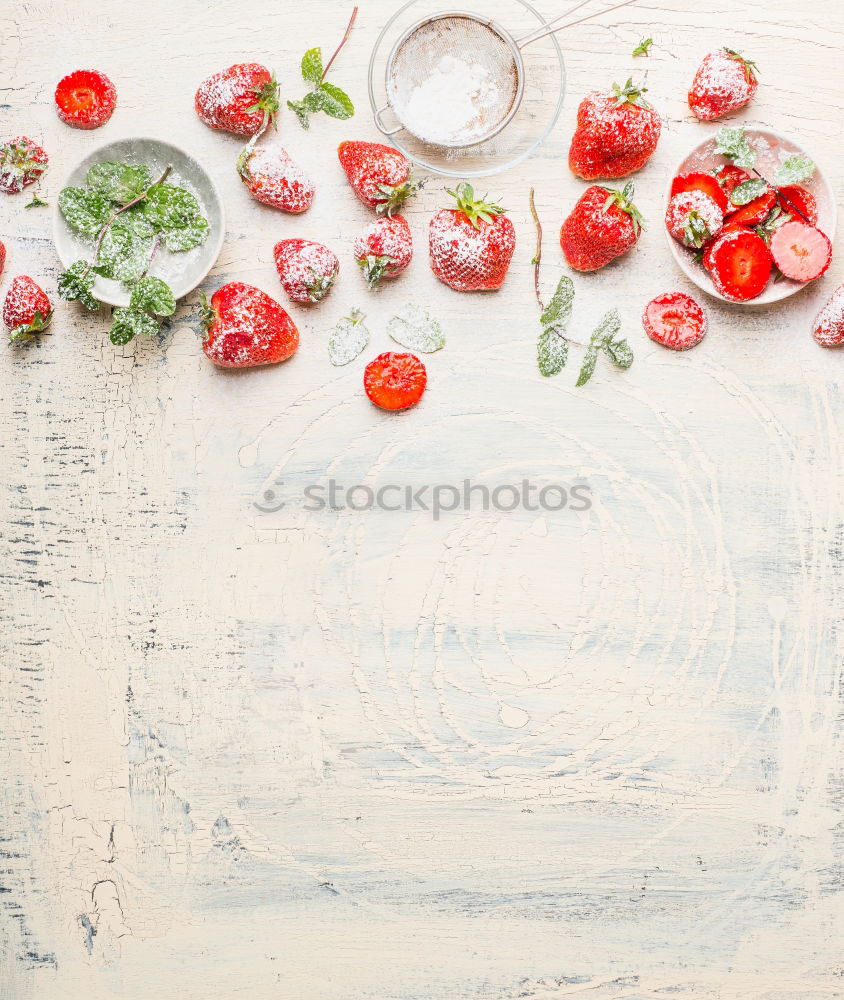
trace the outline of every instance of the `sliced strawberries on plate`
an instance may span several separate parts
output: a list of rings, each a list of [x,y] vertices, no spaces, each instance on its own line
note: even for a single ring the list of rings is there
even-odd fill
[[[772,266],[771,253],[762,238],[752,231],[735,230],[718,239],[710,252],[709,259],[711,276],[717,290],[726,298],[736,301],[747,301],[758,297],[764,290],[771,276]]]
[[[655,298],[646,306],[643,316],[643,326],[649,338],[667,348],[677,351],[685,351],[697,345],[705,336],[707,329],[706,316],[697,302],[689,296],[679,292],[662,294]]]
[[[825,234],[815,227],[798,220],[793,220],[776,229],[771,238],[770,253],[776,265],[785,277],[804,283],[816,280],[824,274],[830,265],[832,254],[832,246]]]
[[[789,185],[779,189],[778,202],[782,211],[794,217],[801,218],[813,226],[817,224],[818,218],[817,202],[813,194],[802,186],[796,185]]]
[[[750,174],[745,170],[731,164],[727,164],[719,169],[715,176],[719,184],[722,188],[728,197],[738,185],[752,179]]]
[[[718,180],[711,174],[694,172],[676,176],[671,187],[671,197],[681,193],[695,190],[701,191],[710,196],[719,206],[722,212],[726,213],[729,208],[728,195],[722,187]]]
[[[775,192],[771,190],[727,215],[730,222],[750,228],[761,224],[766,218],[778,200]]]

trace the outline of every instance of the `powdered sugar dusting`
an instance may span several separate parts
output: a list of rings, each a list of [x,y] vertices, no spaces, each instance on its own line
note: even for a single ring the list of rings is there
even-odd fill
[[[492,223],[482,223],[476,229],[463,212],[445,209],[437,213],[431,221],[429,229],[429,244],[432,267],[438,278],[459,291],[498,289],[503,284],[515,247],[515,231],[509,219],[499,215]]]
[[[322,244],[302,239],[290,239],[278,242],[274,249],[274,258],[281,283],[286,293],[295,302],[316,302],[321,300],[330,289],[339,270],[339,262],[334,252]]]
[[[731,55],[723,49],[705,56],[695,76],[689,94],[689,105],[694,114],[702,120],[713,120],[740,108],[750,101],[757,88],[757,84],[750,71],[741,59]]]
[[[412,240],[408,222],[401,216],[374,219],[354,241],[354,256],[359,262],[369,257],[382,257],[387,258],[391,261],[384,272],[387,277],[395,276],[408,266],[412,258]]]
[[[710,236],[715,234],[723,224],[723,212],[714,199],[700,189],[679,193],[672,198],[666,214],[666,224],[673,237],[685,245],[689,245],[686,229],[694,212],[706,227]]]
[[[257,63],[238,64],[210,76],[199,87],[195,96],[195,108],[202,121],[211,128],[247,135],[254,135],[263,124],[263,111],[247,113],[247,109],[255,104],[257,97],[254,88],[270,82],[271,74],[267,68]]]
[[[289,155],[282,147],[256,148],[248,159],[246,182],[252,194],[258,201],[286,211],[298,214],[308,209],[314,199],[315,185],[311,178]]]
[[[819,345],[826,347],[836,347],[844,344],[844,283],[836,289],[817,315],[813,328],[813,336]]]

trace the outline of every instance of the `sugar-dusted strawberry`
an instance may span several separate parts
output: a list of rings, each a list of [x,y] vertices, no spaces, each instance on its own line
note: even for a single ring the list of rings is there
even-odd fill
[[[298,214],[307,210],[312,204],[316,188],[308,174],[280,147],[250,149],[247,145],[238,160],[237,169],[245,185],[256,200],[290,213]]]
[[[598,270],[632,248],[639,239],[643,221],[642,217],[632,200],[634,192],[633,183],[629,182],[622,191],[596,186],[589,187],[575,205],[571,213],[562,225],[560,237],[561,248],[570,266],[576,270],[587,272]]]
[[[7,193],[18,193],[25,187],[37,181],[47,168],[48,156],[42,148],[23,135],[0,145],[0,191]]]
[[[727,164],[720,168],[715,176],[717,181],[728,198],[738,185],[751,179],[751,175],[745,170],[732,164]]]
[[[767,217],[777,201],[777,197],[774,191],[767,191],[763,195],[740,207],[728,214],[729,221],[750,228],[761,224]]]
[[[429,253],[432,270],[441,281],[458,291],[491,291],[499,289],[504,283],[515,249],[516,241],[515,230],[503,207],[475,198],[473,187],[467,183],[462,183],[453,191],[447,192],[456,199],[456,208],[442,209],[432,219],[429,226]]]
[[[45,292],[28,276],[23,275],[14,278],[5,298],[3,309],[3,322],[10,332],[10,342],[25,339],[46,329],[52,317],[53,307]]]
[[[571,171],[585,180],[621,178],[642,168],[656,149],[661,130],[660,116],[643,97],[647,88],[635,86],[629,78],[624,87],[614,84],[611,93],[592,92],[582,101],[578,109],[576,129],[570,146],[569,163]]]
[[[711,272],[712,268],[713,252],[721,241],[733,233],[742,232],[752,232],[747,227],[741,226],[728,221],[722,227],[703,247],[702,263],[705,269]]]
[[[748,104],[758,88],[758,71],[755,63],[747,59],[732,49],[724,48],[705,55],[696,73],[688,95],[689,107],[698,118],[705,121],[717,119]]]
[[[248,136],[254,135],[267,124],[273,123],[279,110],[279,88],[274,76],[266,67],[255,62],[234,65],[207,78],[199,87],[195,96],[195,108],[200,119],[211,128]]]
[[[736,301],[747,301],[758,297],[768,284],[772,269],[771,253],[763,239],[751,230],[736,229],[718,240],[710,253],[710,274],[717,290],[726,298]]]
[[[6,248],[2,241],[0,241],[0,276],[2,276],[6,260]]]
[[[203,348],[205,355],[216,365],[227,368],[244,368],[272,364],[285,360],[295,353],[299,344],[299,333],[291,318],[278,302],[259,289],[241,282],[231,282],[216,291],[209,302],[203,297],[203,312],[202,323],[205,333]]]
[[[722,213],[726,213],[730,207],[728,197],[717,178],[711,174],[695,172],[678,175],[672,182],[671,191],[672,198],[676,194],[692,191],[702,191],[715,201]]]
[[[811,225],[816,225],[818,220],[818,213],[817,202],[813,194],[802,186],[796,185],[789,185],[778,189],[778,203],[782,212],[807,222]]]
[[[354,241],[353,251],[355,259],[363,271],[370,289],[377,288],[382,278],[393,278],[405,270],[411,262],[413,253],[411,232],[408,223],[402,215],[375,218]]]
[[[817,343],[823,347],[837,347],[844,344],[844,283],[836,289],[821,309],[816,317],[813,325],[812,334]]]
[[[385,352],[368,364],[364,373],[364,389],[370,401],[380,408],[390,411],[404,410],[417,404],[425,391],[427,380],[425,365],[415,355],[408,353]]]
[[[104,74],[95,70],[78,70],[61,79],[56,88],[54,97],[58,116],[66,124],[77,129],[90,130],[99,128],[109,120],[115,108],[117,100],[117,92],[111,80]]]
[[[643,316],[643,325],[646,333],[650,339],[672,350],[685,351],[699,344],[703,339],[707,331],[707,323],[705,314],[697,302],[689,296],[679,292],[662,294],[655,298],[646,306]]]
[[[410,162],[397,150],[383,144],[361,141],[343,141],[338,148],[338,159],[357,197],[367,206],[375,209],[380,213],[391,215],[401,207],[407,199],[417,193],[423,183],[413,181]]]
[[[777,228],[772,235],[770,243],[770,252],[775,264],[785,277],[805,283],[815,280],[823,275],[829,267],[832,257],[832,246],[828,238],[822,231],[799,220],[792,220]]]
[[[666,227],[674,239],[691,248],[699,249],[718,232],[722,225],[724,218],[722,210],[713,198],[699,188],[680,192],[672,197],[667,208],[665,219]]]
[[[319,243],[299,238],[289,238],[276,243],[274,249],[274,260],[281,284],[290,299],[297,302],[312,303],[321,301],[331,289],[339,270],[339,262],[337,256],[327,247]]]

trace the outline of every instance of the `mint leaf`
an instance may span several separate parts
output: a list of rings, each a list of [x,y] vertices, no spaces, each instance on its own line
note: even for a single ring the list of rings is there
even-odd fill
[[[569,343],[554,326],[545,326],[540,333],[537,344],[537,362],[540,373],[547,378],[556,375],[565,367],[568,357]]]
[[[121,205],[126,204],[138,197],[152,184],[153,180],[149,168],[143,164],[125,164],[109,161],[103,161],[90,166],[86,176],[86,183],[88,187],[98,192],[110,200]]]
[[[109,335],[112,342],[116,345],[124,345],[140,334],[145,333],[152,336],[159,332],[160,326],[156,320],[144,312],[138,312],[129,307],[119,307],[114,310],[113,317],[113,324]]]
[[[769,186],[767,182],[760,178],[755,178],[743,182],[737,185],[731,193],[729,197],[730,202],[736,206],[743,206],[766,194],[769,190]]]
[[[561,327],[563,333],[567,326],[572,312],[575,290],[572,279],[564,274],[560,280],[550,302],[541,315],[540,322],[545,326]]]
[[[140,234],[131,226],[118,217],[105,233],[93,269],[99,275],[129,284],[139,279],[147,268],[149,258],[153,245],[153,237]]]
[[[629,367],[633,360],[632,352],[624,339],[615,339],[621,328],[621,320],[617,309],[612,309],[604,316],[592,335],[583,362],[576,386],[580,387],[586,384],[594,373],[598,354],[600,350],[605,350],[611,360],[620,367]]]
[[[756,164],[758,153],[751,147],[746,135],[744,128],[740,127],[722,127],[716,135],[716,145],[715,152],[728,158],[737,166],[746,169],[752,169]]]
[[[653,37],[649,37],[641,40],[632,53],[632,57],[645,56],[649,56],[649,50],[653,43]]]
[[[71,229],[84,236],[93,237],[97,236],[112,214],[112,208],[109,202],[101,193],[79,188],[67,187],[60,192],[58,200],[59,209]]]
[[[329,359],[333,365],[338,366],[346,365],[360,355],[367,345],[369,338],[369,332],[363,323],[365,316],[357,309],[353,309],[349,317],[342,318],[330,333],[328,343],[328,351]]]
[[[144,311],[154,313],[160,316],[168,316],[174,314],[176,307],[176,301],[171,289],[164,281],[156,277],[148,276],[140,279],[132,290],[129,307],[133,311]]]
[[[303,79],[307,82],[317,84],[322,82],[323,73],[322,56],[320,46],[306,51],[302,59],[301,66],[301,71]]]
[[[330,83],[324,81],[315,93],[319,95],[319,109],[337,120],[346,120],[354,116],[354,106],[351,100],[344,91]]]
[[[100,304],[93,294],[94,274],[85,261],[77,261],[66,271],[59,275],[57,284],[59,296],[67,301],[79,300],[88,310],[95,311],[99,309]]]
[[[209,224],[203,216],[197,216],[182,227],[167,230],[162,233],[162,238],[166,248],[172,252],[181,252],[189,250],[202,244],[207,237],[210,230]]]
[[[626,369],[632,365],[634,358],[632,350],[625,339],[619,339],[617,340],[611,340],[604,345],[604,350],[612,362],[619,368]]]
[[[395,341],[411,350],[423,353],[433,353],[445,346],[445,337],[439,322],[420,306],[413,304],[409,304],[387,322],[387,334]]]
[[[815,163],[808,157],[801,154],[795,154],[787,158],[777,170],[774,177],[774,182],[780,186],[799,184],[808,180],[812,177],[816,169]]]
[[[792,215],[782,211],[781,207],[778,204],[773,207],[768,215],[759,226],[755,228],[756,233],[769,245],[773,234],[779,227],[792,219]]]
[[[140,204],[141,212],[148,223],[160,234],[167,249],[176,252],[189,250],[203,243],[209,233],[210,227],[195,196],[183,188],[167,184],[160,184],[151,188],[147,196]]]
[[[575,387],[581,387],[589,381],[594,373],[598,354],[597,347],[590,345],[587,349]]]

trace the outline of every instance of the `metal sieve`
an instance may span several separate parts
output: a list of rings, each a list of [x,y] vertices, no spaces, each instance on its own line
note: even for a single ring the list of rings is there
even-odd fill
[[[394,44],[387,61],[385,79],[388,104],[374,112],[376,126],[386,137],[404,130],[429,144],[452,149],[464,148],[488,140],[502,131],[517,113],[523,97],[525,84],[525,67],[521,52],[524,47],[547,36],[635,2],[627,0],[566,23],[560,23],[593,0],[582,0],[566,12],[518,39],[491,19],[474,13],[459,11],[449,11],[429,16],[412,25]],[[382,114],[390,108],[400,124],[390,129],[383,121]]]

